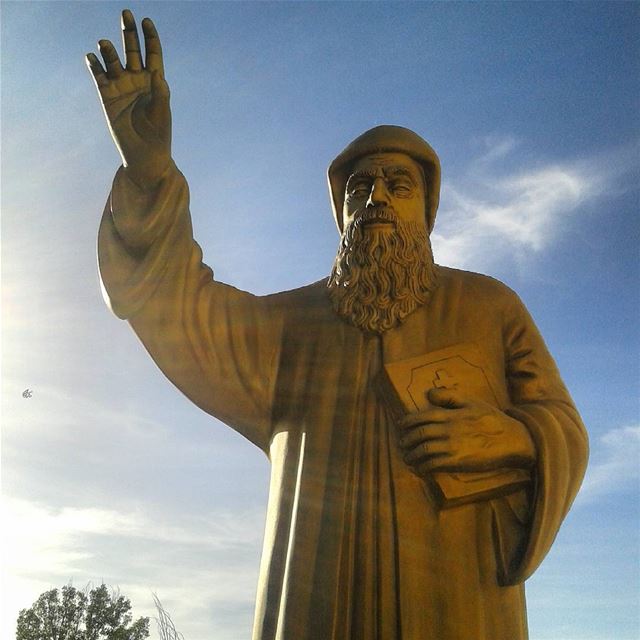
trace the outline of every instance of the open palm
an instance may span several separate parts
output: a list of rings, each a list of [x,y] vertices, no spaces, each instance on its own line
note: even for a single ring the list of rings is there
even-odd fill
[[[98,44],[104,63],[104,67],[94,53],[87,54],[87,63],[95,81],[112,135],[131,178],[142,187],[152,187],[159,181],[171,163],[171,117],[169,105],[169,89],[164,77],[161,44],[155,27],[150,19],[145,18],[142,23],[145,44],[146,60],[144,65],[134,16],[126,9],[122,14],[122,28],[125,57],[125,67],[121,64],[117,51],[109,40],[100,40]]]

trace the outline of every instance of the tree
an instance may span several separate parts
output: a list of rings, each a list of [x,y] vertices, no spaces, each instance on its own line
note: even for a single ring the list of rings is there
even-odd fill
[[[149,618],[140,617],[132,623],[131,605],[129,600],[115,591],[109,592],[107,585],[103,584],[96,588],[80,591],[71,586],[62,587],[61,595],[57,588],[41,594],[31,607],[20,611],[17,622],[16,640],[142,640],[149,637]]]

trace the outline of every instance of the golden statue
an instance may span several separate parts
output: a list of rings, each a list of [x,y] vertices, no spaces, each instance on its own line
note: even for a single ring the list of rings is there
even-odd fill
[[[99,41],[103,64],[91,53],[87,58],[123,165],[117,172],[99,232],[99,264],[105,294],[115,314],[127,319],[165,375],[200,408],[228,424],[265,452],[272,464],[270,495],[253,635],[254,640],[519,640],[527,637],[523,583],[546,555],[581,483],[588,451],[585,428],[536,327],[518,297],[503,284],[486,276],[435,265],[429,242],[439,199],[440,165],[435,151],[415,133],[397,126],[379,126],[358,137],[332,162],[328,173],[333,209],[342,238],[330,277],[296,290],[259,297],[216,281],[192,236],[187,183],[171,159],[171,117],[159,38],[151,20],[142,20],[146,54],[143,62],[134,17],[127,10],[122,15],[125,67],[110,41]]]

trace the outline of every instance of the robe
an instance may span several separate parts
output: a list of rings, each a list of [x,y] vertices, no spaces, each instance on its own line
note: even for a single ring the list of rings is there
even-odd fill
[[[106,299],[119,318],[126,318],[164,374],[197,405],[241,433],[268,455],[271,463],[270,491],[253,634],[253,640],[519,640],[527,637],[524,583],[547,553],[580,485],[587,459],[587,437],[583,424],[535,325],[517,295],[496,279],[438,266],[438,284],[428,303],[381,337],[358,329],[337,316],[330,305],[325,280],[299,289],[260,297],[215,281],[192,234],[186,181],[174,166],[154,192],[142,192],[119,170],[100,227],[98,246],[101,278]],[[444,509],[430,487],[402,461],[396,426],[377,384],[383,364],[469,342],[478,346],[493,377],[501,381],[508,397],[506,412],[527,426],[536,447],[537,461],[529,483],[505,495],[494,495]]]

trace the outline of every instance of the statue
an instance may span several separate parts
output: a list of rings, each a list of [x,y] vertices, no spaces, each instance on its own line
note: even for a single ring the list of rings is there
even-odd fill
[[[86,57],[124,165],[117,172],[99,231],[99,266],[106,298],[117,316],[127,319],[165,375],[198,406],[226,423],[267,453],[273,466],[253,639],[513,640],[527,638],[523,583],[546,555],[581,483],[588,451],[585,428],[536,327],[518,297],[502,283],[485,276],[435,265],[429,242],[438,204],[441,167],[435,151],[415,133],[397,126],[380,126],[360,135],[331,163],[328,174],[333,210],[342,239],[330,278],[295,290],[259,297],[215,281],[192,237],[187,183],[172,161],[169,98],[158,34],[150,19],[142,20],[146,57],[143,62],[134,17],[127,10],[122,15],[125,67],[110,41],[99,41],[103,64],[92,53]]]

